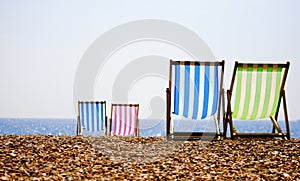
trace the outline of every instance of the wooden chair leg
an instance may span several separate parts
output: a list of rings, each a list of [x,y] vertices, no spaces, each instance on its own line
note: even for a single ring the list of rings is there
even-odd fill
[[[287,138],[289,141],[290,137],[290,131],[289,122],[287,108],[286,100],[285,91],[283,91],[283,101],[284,113],[286,128],[286,132]]]
[[[227,94],[227,100],[228,98],[227,107],[227,115],[226,113],[227,117],[226,115],[227,118],[226,118],[229,124],[230,128],[230,132],[231,138],[234,138],[235,134],[234,136],[234,129],[235,131],[232,118],[231,103],[231,93],[228,89]]]
[[[272,117],[270,117],[271,120],[273,124],[273,128],[274,126],[278,132],[278,133],[283,134],[284,134],[280,127],[279,126],[276,120]]]
[[[223,137],[226,138],[227,136],[227,127],[228,121],[225,115],[224,114],[223,123]]]
[[[216,128],[217,139],[219,140],[221,135],[220,132],[219,120],[218,120],[217,116],[214,116],[214,120]]]
[[[166,107],[167,112],[166,113],[166,136],[169,136],[170,134],[170,122],[171,118],[170,117],[171,113],[171,109],[170,106],[171,108],[171,103],[170,90],[168,87],[166,90],[166,97],[167,105],[166,103],[167,109]]]
[[[107,131],[108,133],[108,129],[107,125],[108,127],[107,122],[107,116],[105,116],[105,133],[104,133],[106,137],[108,134]]]
[[[109,132],[108,135],[111,136],[112,136],[111,129],[112,131],[112,119],[110,118]]]
[[[77,120],[76,133],[76,135],[79,135],[81,131],[80,132],[81,128],[80,122],[80,118],[78,115]]]

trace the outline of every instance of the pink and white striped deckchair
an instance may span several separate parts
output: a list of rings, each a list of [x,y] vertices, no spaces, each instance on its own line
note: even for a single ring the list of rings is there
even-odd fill
[[[113,135],[122,136],[131,136],[129,135],[139,136],[140,132],[139,131],[139,122],[138,118],[139,104],[112,104],[111,109],[110,129],[110,131]]]

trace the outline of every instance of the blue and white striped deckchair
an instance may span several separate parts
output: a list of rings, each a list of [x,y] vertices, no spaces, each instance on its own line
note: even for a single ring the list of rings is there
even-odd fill
[[[106,101],[100,101],[102,102],[94,101],[78,101],[78,110],[77,129],[77,134],[82,134],[83,131],[94,132],[98,132],[102,130],[104,130],[106,134],[107,121],[106,110]]]
[[[289,127],[284,87],[289,67],[289,62],[283,64],[241,63],[236,62],[235,65],[230,89],[228,92],[228,103],[226,120],[230,125],[232,138],[239,137],[283,137],[289,139],[290,137]],[[264,119],[269,117],[273,123],[273,129],[272,133],[238,133],[235,128],[233,123],[233,119],[244,120],[257,120]],[[286,133],[283,132],[277,123],[278,113],[281,98],[283,99],[286,128]],[[235,103],[233,111],[231,105],[231,98],[233,95],[233,88],[235,81],[236,78]],[[275,127],[278,132],[279,133],[275,133]],[[227,127],[225,125],[225,132]]]
[[[200,120],[212,117],[214,118],[216,126],[216,134],[219,138],[220,134],[221,136],[219,127],[220,121],[220,102],[224,104],[223,87],[222,88],[225,61],[219,62],[175,61],[170,60],[170,81],[169,88],[167,88],[167,135],[178,136],[198,137],[203,135],[203,132],[194,132],[190,133],[186,132],[174,132],[171,135],[171,123],[172,119],[171,112],[171,105],[173,105],[173,114],[185,117],[186,118],[194,120]],[[173,90],[173,100],[171,94]],[[174,79],[172,75],[174,72]],[[172,124],[172,130],[174,129]]]

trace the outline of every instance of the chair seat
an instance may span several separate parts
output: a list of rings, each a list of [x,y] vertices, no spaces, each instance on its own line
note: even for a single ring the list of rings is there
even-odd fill
[[[175,132],[171,134],[166,137],[170,140],[190,140],[188,141],[195,140],[212,140],[210,139],[216,140],[220,140],[221,136],[223,136],[223,133],[218,134],[215,132]]]
[[[261,137],[265,138],[272,137],[285,137],[286,135],[287,134],[275,133],[237,133],[235,134],[234,135],[234,136],[243,137],[254,137],[252,138]]]

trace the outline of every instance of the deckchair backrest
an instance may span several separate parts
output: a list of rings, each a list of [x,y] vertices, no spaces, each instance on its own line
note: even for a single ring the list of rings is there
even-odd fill
[[[79,119],[82,128],[83,128],[87,131],[95,132],[96,131],[104,130],[105,125],[104,125],[106,117],[106,102],[104,101],[100,102],[96,102],[92,101],[88,102],[87,101],[83,102],[79,101],[78,103]]]
[[[235,101],[234,110],[232,114],[232,118],[243,120],[254,120],[268,118],[275,115],[279,104],[278,103],[280,96],[280,92],[282,85],[282,77],[283,71],[285,64],[254,64],[238,63],[236,69],[236,82]]]
[[[132,135],[137,133],[138,121],[138,115],[139,105],[137,104],[112,104],[111,111],[111,117],[113,126],[112,131],[114,135],[125,136]]]
[[[196,120],[204,119],[213,115],[217,113],[220,90],[219,71],[220,62],[199,62],[177,61],[171,61],[171,66],[175,66],[174,67],[174,104],[174,108],[173,113],[177,115],[183,116],[190,119],[198,119]],[[172,67],[170,68],[172,72]],[[171,81],[172,75],[170,79]]]

